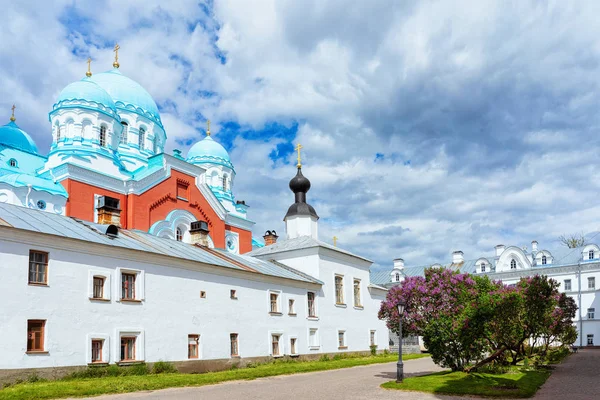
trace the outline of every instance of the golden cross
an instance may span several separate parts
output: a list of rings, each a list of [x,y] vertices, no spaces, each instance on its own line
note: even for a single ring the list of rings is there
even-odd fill
[[[298,154],[297,159],[298,162],[297,167],[300,168],[301,166],[301,155],[300,150],[304,147],[300,144],[297,144],[296,148],[295,146],[295,151],[296,149]]]
[[[337,247],[337,241],[338,239],[335,235],[333,238],[333,245]]]
[[[209,136],[211,135],[210,130],[210,120],[207,120],[207,126],[206,135]]]
[[[119,68],[120,64],[118,62],[118,51],[120,48],[121,47],[117,44],[116,44],[113,51],[115,52],[115,61],[113,63],[113,67],[118,68]]]
[[[87,61],[88,67],[88,71],[87,69],[86,75],[87,77],[91,77],[92,76],[91,67],[91,63],[92,59],[90,58],[89,57]]]
[[[12,109],[11,107],[12,113],[12,114],[10,118],[11,119],[9,120],[14,122],[16,119],[14,115],[14,111],[16,108],[16,107],[13,103]]]

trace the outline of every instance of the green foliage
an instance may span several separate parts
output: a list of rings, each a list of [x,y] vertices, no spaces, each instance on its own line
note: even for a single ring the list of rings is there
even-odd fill
[[[46,381],[46,379],[40,377],[36,374],[34,373],[27,378],[27,382],[29,383],[42,382]]]
[[[373,357],[374,356],[377,354],[377,345],[370,345],[370,353]]]
[[[147,375],[151,372],[145,363],[141,363],[128,366],[119,366],[114,364],[107,366],[90,366],[83,370],[74,372],[65,378],[63,379],[78,379],[97,378],[108,377],[131,376],[136,376]]]
[[[330,359],[328,355],[327,354],[323,354],[319,359],[319,361],[324,362],[330,361]]]
[[[155,363],[154,364],[152,368],[152,374],[170,373],[174,373],[178,372],[177,368],[175,367],[173,363],[163,361],[159,361]]]

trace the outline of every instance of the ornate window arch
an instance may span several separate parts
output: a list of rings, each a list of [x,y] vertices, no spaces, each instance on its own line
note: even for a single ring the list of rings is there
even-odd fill
[[[177,227],[176,230],[176,240],[178,241],[182,241],[183,239],[183,231],[181,227]]]
[[[120,144],[127,144],[128,142],[128,135],[129,125],[126,121],[122,121],[121,124],[123,128],[120,140]]]
[[[547,259],[546,255],[544,255],[541,257],[541,261],[542,265],[546,265],[547,263]]]
[[[515,269],[517,268],[517,264],[515,259],[512,259],[510,262],[510,269]]]
[[[18,165],[17,161],[15,160],[17,159],[11,158],[9,161],[9,166],[12,167],[17,167]]]

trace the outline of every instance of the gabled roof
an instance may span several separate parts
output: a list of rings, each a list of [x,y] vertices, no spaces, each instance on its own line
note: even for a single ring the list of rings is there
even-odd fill
[[[283,267],[281,263],[274,263],[243,255],[236,255],[220,249],[213,249],[209,251],[201,247],[166,238],[158,237],[142,231],[119,229],[119,234],[115,237],[110,237],[105,234],[107,226],[89,222],[48,212],[8,204],[0,203],[0,225],[28,231],[77,240],[107,246],[156,254],[215,266],[240,271],[256,271],[248,273],[253,273],[311,283],[323,284],[318,280],[287,266]]]
[[[275,254],[284,252],[317,247],[324,248],[371,263],[374,262],[373,261],[363,257],[316,239],[309,236],[301,236],[293,239],[281,240],[271,245],[256,249],[246,254],[253,256],[261,256]]]

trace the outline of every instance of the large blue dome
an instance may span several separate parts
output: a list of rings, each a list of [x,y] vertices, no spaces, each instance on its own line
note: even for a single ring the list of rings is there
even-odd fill
[[[36,145],[32,138],[24,131],[20,129],[14,121],[10,121],[9,123],[3,126],[0,126],[0,144],[9,146],[19,150],[25,151],[31,153],[37,154],[38,150]]]
[[[60,103],[66,101],[84,101],[90,103],[95,103],[109,109],[116,114],[117,110],[114,102],[110,95],[106,91],[87,77],[79,81],[74,82],[65,87],[60,93],[56,102],[54,108],[60,107]]]
[[[229,154],[224,147],[212,139],[211,136],[207,136],[207,137],[193,145],[188,152],[187,161],[193,164],[214,163],[222,162],[229,166],[231,165]]]
[[[111,97],[117,108],[141,114],[153,120],[161,126],[162,125],[158,108],[152,97],[140,84],[125,76],[116,68],[113,70],[93,75],[90,79],[106,91]]]

